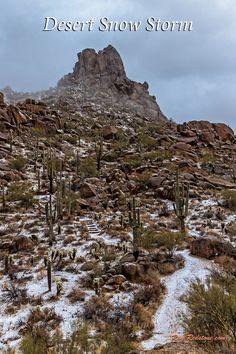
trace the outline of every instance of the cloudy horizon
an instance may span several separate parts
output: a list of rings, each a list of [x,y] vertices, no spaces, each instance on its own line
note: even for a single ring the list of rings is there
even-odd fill
[[[14,0],[3,0],[1,6],[0,37],[0,88],[10,85],[15,91],[33,91],[42,90],[55,85],[60,78],[72,70],[77,59],[77,53],[86,48],[102,49],[109,44],[113,45],[121,55],[128,77],[139,82],[148,81],[150,94],[155,95],[162,110],[167,116],[178,122],[193,120],[206,120],[226,123],[236,130],[235,107],[236,77],[236,38],[235,34],[236,26],[236,2],[232,0],[194,0],[151,0],[145,4],[140,0],[118,0],[114,3],[109,3],[105,0],[92,1],[88,4],[85,0],[71,0],[69,4],[66,0],[41,1],[37,3],[27,0],[18,1]],[[142,29],[136,32],[120,31],[102,32],[97,30],[78,32],[43,32],[44,20],[45,16],[52,16],[66,21],[73,20],[88,20],[92,18],[96,21],[105,15],[111,20],[144,21],[148,17],[153,16],[158,19],[173,21],[184,20],[193,21],[193,30],[189,32],[148,32]]]

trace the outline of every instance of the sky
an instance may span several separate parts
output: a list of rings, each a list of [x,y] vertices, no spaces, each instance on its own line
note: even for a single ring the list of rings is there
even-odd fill
[[[54,86],[61,77],[72,71],[77,58],[77,53],[86,48],[102,49],[110,43],[117,49],[123,60],[128,78],[139,82],[148,81],[150,94],[155,95],[164,114],[178,122],[193,120],[206,120],[226,123],[236,130],[236,0],[230,0],[109,0],[39,0],[1,0],[0,25],[0,88],[10,85],[15,91],[35,91]],[[92,31],[60,32],[55,30],[43,32],[45,17],[54,17],[61,21],[86,21],[94,18],[95,25]],[[193,21],[192,31],[180,32],[145,31],[146,19],[151,16],[164,21]],[[137,32],[99,31],[98,24],[101,17],[106,17],[111,21],[142,21],[142,26]]]

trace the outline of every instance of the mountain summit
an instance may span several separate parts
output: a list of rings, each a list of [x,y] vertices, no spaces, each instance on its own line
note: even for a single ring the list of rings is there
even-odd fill
[[[102,102],[107,106],[112,105],[115,111],[117,109],[136,114],[142,117],[162,121],[167,120],[161,111],[156,101],[155,96],[150,96],[147,81],[142,84],[131,80],[127,77],[122,60],[118,52],[113,46],[110,45],[97,53],[94,49],[86,49],[78,54],[78,60],[74,67],[73,72],[63,77],[58,83],[58,88],[78,87],[83,93],[83,100],[98,103]]]

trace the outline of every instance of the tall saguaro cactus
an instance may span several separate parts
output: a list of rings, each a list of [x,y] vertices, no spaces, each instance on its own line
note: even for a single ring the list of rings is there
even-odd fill
[[[49,193],[52,194],[53,194],[53,182],[55,175],[56,171],[55,170],[55,165],[56,161],[55,154],[53,156],[50,148],[49,155],[49,157],[47,163],[47,173],[49,181]]]
[[[180,222],[181,231],[185,233],[185,220],[188,214],[189,202],[189,185],[188,183],[186,189],[184,185],[184,184],[179,182],[179,170],[178,168],[176,173],[175,192],[175,196],[174,211]]]
[[[129,203],[129,223],[132,228],[133,232],[133,240],[134,252],[138,252],[137,240],[138,240],[139,233],[139,229],[141,225],[140,220],[140,209],[138,208],[136,208],[136,201],[134,196],[132,202],[133,203]]]
[[[103,140],[101,136],[98,142],[95,142],[95,146],[96,158],[97,167],[97,171],[100,171],[101,166],[101,162],[103,154]]]
[[[51,291],[52,278],[51,269],[51,262],[48,258],[47,265],[47,272],[48,286],[48,290]]]

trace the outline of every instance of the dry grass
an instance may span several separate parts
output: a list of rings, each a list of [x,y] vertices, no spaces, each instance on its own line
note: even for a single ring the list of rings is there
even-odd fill
[[[71,292],[70,292],[68,296],[70,303],[80,302],[85,300],[86,293],[82,290],[79,288],[73,288]]]
[[[173,263],[167,262],[162,263],[158,264],[158,269],[161,275],[169,275],[175,272],[176,270],[175,264]]]

